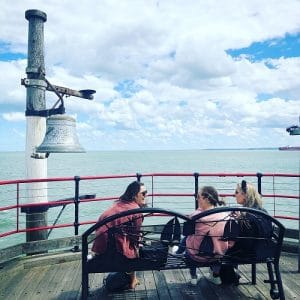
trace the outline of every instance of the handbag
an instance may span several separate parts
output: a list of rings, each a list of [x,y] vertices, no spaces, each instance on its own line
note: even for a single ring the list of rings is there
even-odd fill
[[[207,232],[205,236],[204,236],[202,241],[200,245],[198,255],[201,256],[214,256],[214,247],[213,243],[212,238],[209,234],[209,232]]]
[[[128,289],[129,285],[131,281],[131,275],[125,272],[110,272],[103,280],[103,286],[110,292],[115,292],[124,290]]]

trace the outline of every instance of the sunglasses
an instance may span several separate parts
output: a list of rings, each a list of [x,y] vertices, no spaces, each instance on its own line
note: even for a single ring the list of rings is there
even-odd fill
[[[147,189],[146,191],[141,192],[141,194],[145,197],[147,193]]]
[[[244,180],[242,180],[241,185],[241,189],[246,195],[247,191],[247,182]]]

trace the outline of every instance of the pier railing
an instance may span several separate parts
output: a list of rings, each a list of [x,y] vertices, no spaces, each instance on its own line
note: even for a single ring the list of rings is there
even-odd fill
[[[90,225],[95,223],[102,212],[123,193],[129,182],[136,180],[144,182],[148,191],[147,202],[148,206],[175,210],[185,214],[190,214],[197,206],[196,196],[199,188],[204,185],[214,185],[228,206],[237,205],[234,195],[235,185],[243,179],[256,185],[263,198],[264,206],[272,216],[279,219],[290,231],[290,237],[299,241],[300,211],[299,205],[300,193],[300,174],[246,173],[207,173],[195,172],[193,173],[159,173],[110,175],[98,176],[81,176],[58,178],[19,180],[0,181],[0,249],[25,242],[25,233],[40,230],[47,230],[49,239],[62,238],[68,236],[78,236]],[[47,199],[29,199],[28,187],[37,182],[47,182]],[[36,214],[47,211],[48,221],[47,226],[33,227],[26,223],[26,214]],[[75,251],[79,246],[75,245]]]

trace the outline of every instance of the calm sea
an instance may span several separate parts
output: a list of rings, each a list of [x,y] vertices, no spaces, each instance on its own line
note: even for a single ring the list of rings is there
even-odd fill
[[[178,172],[197,173],[284,173],[299,174],[300,166],[300,151],[258,150],[180,150],[175,151],[101,151],[89,152],[81,154],[50,154],[48,161],[48,177],[64,177],[102,175],[133,174],[138,173]],[[0,180],[19,179],[25,179],[25,157],[23,152],[0,152]],[[15,217],[10,217],[10,211],[0,213],[0,232],[4,232],[9,230],[13,230],[15,225]],[[0,237],[0,248],[16,242],[24,241],[24,235],[19,234],[4,239]],[[8,199],[3,193],[0,193],[1,206],[10,205],[15,205],[15,198]],[[74,213],[70,211],[70,221],[71,223]],[[292,210],[298,214],[298,208],[295,206]],[[85,215],[89,216],[91,212],[87,211]],[[230,188],[235,189],[234,183]],[[95,216],[99,214],[96,209]],[[125,187],[121,186],[120,191]],[[173,201],[180,201],[175,198]]]
[[[76,154],[51,154],[48,159],[48,177],[98,175],[109,174],[159,172],[198,172],[202,173],[219,172],[240,172],[285,173],[299,173],[300,163],[300,151],[258,150],[177,150],[175,151],[117,151],[91,152]],[[25,178],[25,157],[23,152],[0,152],[0,180],[17,179],[21,179]]]

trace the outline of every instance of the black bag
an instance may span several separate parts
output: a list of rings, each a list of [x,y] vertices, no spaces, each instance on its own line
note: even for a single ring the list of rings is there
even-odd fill
[[[161,233],[160,242],[168,246],[175,244],[179,244],[181,237],[181,229],[180,224],[177,218],[178,217],[174,217],[165,224],[163,229]]]
[[[180,241],[181,233],[181,229],[180,224],[176,216],[167,222],[164,226],[162,230],[159,242],[153,243],[150,245],[145,245],[139,249],[139,264],[146,268],[159,269],[163,268],[167,261],[168,255],[168,247],[171,245],[178,244]]]
[[[233,219],[233,218],[229,220],[225,224],[223,236],[222,240],[225,241],[236,241],[240,234],[240,224],[239,224],[237,219]]]
[[[214,247],[213,243],[212,238],[209,234],[209,232],[207,232],[205,236],[204,236],[202,241],[200,245],[198,255],[201,256],[214,256]]]
[[[159,241],[158,243],[151,245],[147,245],[143,247],[140,248],[139,253],[139,265],[143,267],[143,268],[147,268],[158,269],[163,268],[167,261],[168,251],[168,247]]]
[[[129,285],[131,281],[131,275],[125,272],[111,272],[113,273],[109,273],[106,278],[103,279],[103,284],[106,289],[110,292],[115,292],[124,290],[128,289]]]
[[[228,285],[233,284],[238,285],[239,283],[240,276],[235,270],[234,266],[228,265],[222,265],[220,269],[220,276],[222,284]]]

